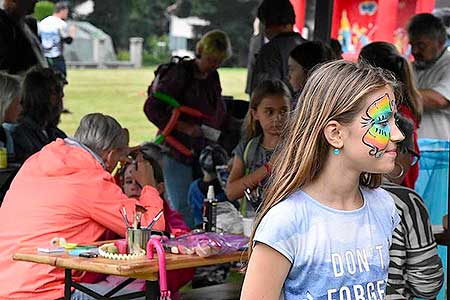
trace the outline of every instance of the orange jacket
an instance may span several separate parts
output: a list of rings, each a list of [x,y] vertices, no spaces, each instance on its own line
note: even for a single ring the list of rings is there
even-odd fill
[[[47,265],[24,262],[12,261],[12,255],[19,248],[34,248],[48,244],[53,237],[63,237],[69,242],[86,244],[98,240],[107,228],[125,237],[126,228],[119,211],[122,206],[126,207],[129,218],[133,216],[136,200],[127,197],[115,183],[113,178],[90,153],[79,147],[66,145],[61,138],[45,147],[26,161],[13,181],[0,209],[0,299],[55,299],[63,297],[64,281],[64,270]],[[146,225],[163,207],[163,202],[155,188],[145,185],[138,203],[149,210],[143,217],[142,225]],[[165,225],[163,216],[155,225],[155,229],[164,230]]]

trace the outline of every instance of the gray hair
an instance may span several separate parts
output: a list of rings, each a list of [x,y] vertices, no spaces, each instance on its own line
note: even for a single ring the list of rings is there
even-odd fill
[[[69,6],[67,2],[63,1],[56,3],[54,7],[54,13],[58,13],[63,10],[68,9],[69,9]]]
[[[0,124],[4,122],[4,119],[6,111],[15,98],[20,96],[21,92],[21,83],[18,77],[7,74],[0,71]]]
[[[431,14],[427,13],[421,13],[423,14],[418,14],[412,17],[408,24],[407,29],[408,34],[409,38],[417,38],[423,35],[432,39],[440,42],[445,43],[447,36],[445,27],[443,21],[439,18]]]
[[[128,137],[125,131],[117,121],[113,117],[99,113],[93,113],[85,115],[81,120],[80,124],[74,135],[75,139],[86,146],[100,156],[105,151],[126,147],[128,146]]]

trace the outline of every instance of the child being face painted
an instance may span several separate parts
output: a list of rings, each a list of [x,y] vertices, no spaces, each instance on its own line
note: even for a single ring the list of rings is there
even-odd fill
[[[124,192],[128,197],[133,198],[139,199],[140,195],[142,191],[142,187],[139,184],[133,177],[132,172],[136,169],[136,164],[130,163],[125,165],[123,173],[121,174],[122,188]],[[158,163],[154,159],[146,157],[145,159],[149,161],[152,166],[156,184],[155,188],[156,188],[161,196],[162,196],[165,190],[164,184],[164,180],[162,174],[161,168]]]

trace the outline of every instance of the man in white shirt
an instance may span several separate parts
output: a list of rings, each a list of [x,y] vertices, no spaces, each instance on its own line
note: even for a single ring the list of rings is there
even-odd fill
[[[42,20],[39,24],[39,32],[42,42],[42,47],[44,50],[44,54],[47,59],[50,66],[64,74],[66,77],[66,66],[63,54],[63,47],[64,43],[70,44],[73,40],[74,34],[74,26],[69,29],[65,20],[67,19],[69,11],[68,4],[65,2],[58,2],[55,6],[53,15]]]
[[[424,108],[424,112],[418,134],[420,138],[428,138],[446,140],[450,139],[450,53],[447,49],[446,44],[446,32],[445,27],[441,20],[431,14],[424,13],[416,15],[411,19],[408,25],[408,34],[414,58],[414,72],[416,76],[417,86],[421,95]]]

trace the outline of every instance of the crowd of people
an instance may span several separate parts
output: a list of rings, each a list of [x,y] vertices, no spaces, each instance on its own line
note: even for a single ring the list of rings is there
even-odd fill
[[[39,246],[58,236],[75,243],[86,243],[124,237],[127,229],[119,212],[123,207],[131,216],[136,210],[136,203],[147,211],[141,221],[144,226],[160,211],[165,212],[153,228],[174,236],[183,235],[203,225],[203,205],[209,186],[213,186],[218,203],[217,231],[242,234],[242,217],[255,218],[249,245],[249,256],[241,298],[246,299],[309,299],[323,297],[330,299],[392,299],[435,298],[443,285],[443,271],[425,203],[414,190],[419,171],[419,138],[450,139],[450,53],[446,47],[447,34],[441,20],[431,14],[420,14],[411,18],[407,29],[414,59],[413,64],[388,42],[373,42],[363,47],[356,62],[343,60],[339,44],[306,40],[293,30],[295,14],[290,1],[263,0],[257,14],[268,40],[249,63],[247,86],[250,99],[245,120],[228,113],[229,104],[223,97],[218,69],[233,53],[227,33],[214,29],[203,35],[196,46],[196,57],[172,62],[159,67],[149,88],[143,112],[158,129],[157,143],[147,142],[137,147],[129,147],[129,132],[112,117],[96,112],[83,117],[73,137],[68,137],[58,126],[62,112],[66,71],[62,50],[63,44],[71,42],[75,33],[64,23],[69,9],[64,2],[56,5],[54,14],[37,25],[29,17],[36,0],[5,0],[0,15],[0,148],[6,148],[9,162],[19,166],[9,182],[0,210],[0,299],[60,299],[64,294],[64,270],[49,266],[13,261],[11,256],[18,248]],[[96,274],[76,278],[93,290],[103,294],[125,279]],[[175,300],[179,298],[178,289],[194,277],[193,268],[168,273],[169,287]],[[237,124],[242,125],[240,141],[231,147],[223,142],[226,132]],[[137,280],[119,293],[143,290],[144,283]],[[92,299],[81,291],[74,291],[71,299]]]

